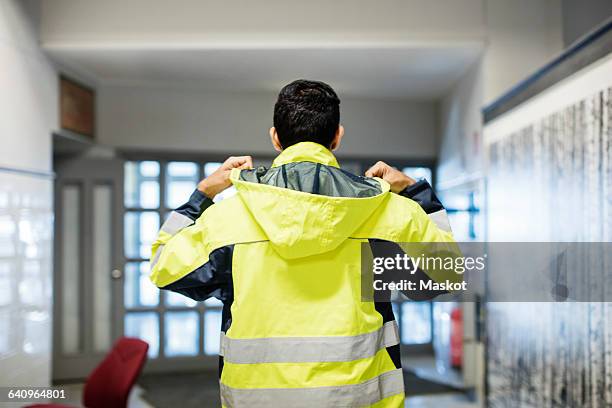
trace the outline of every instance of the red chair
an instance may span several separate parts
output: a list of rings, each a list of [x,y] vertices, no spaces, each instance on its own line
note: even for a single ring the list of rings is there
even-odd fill
[[[112,349],[104,359],[92,372],[87,379],[83,392],[83,405],[87,408],[123,408],[127,407],[128,396],[146,361],[148,344],[140,339],[123,337],[117,341]],[[26,408],[73,408],[68,406],[59,404],[35,404]]]

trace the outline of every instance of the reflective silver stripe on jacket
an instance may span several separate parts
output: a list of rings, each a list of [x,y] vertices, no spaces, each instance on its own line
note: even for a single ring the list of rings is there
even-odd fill
[[[160,230],[167,233],[172,236],[176,234],[183,229],[193,224],[194,222],[192,219],[175,211],[172,211],[167,219],[162,226]],[[151,259],[151,268],[153,268],[159,260],[165,245],[163,244],[159,246],[154,258]]]
[[[190,218],[173,210],[168,218],[161,227],[161,231],[163,231],[171,235],[174,235],[186,227],[191,225],[195,222]]]
[[[309,362],[332,362],[351,361],[374,356],[380,349],[399,344],[399,331],[395,321],[386,322],[380,329],[373,332],[352,336],[297,337],[256,338],[252,339],[233,339],[222,335],[220,354],[224,356],[224,360],[229,363],[239,364]]]
[[[150,268],[153,269],[156,264],[159,260],[165,245],[161,244],[158,248],[156,252],[154,257],[151,259],[150,264]]]
[[[445,231],[450,232],[451,232],[451,230],[446,210],[444,209],[428,214],[431,220],[435,223],[437,227]]]
[[[224,344],[226,340],[225,339],[225,332],[221,330],[220,335],[219,354],[220,357],[224,357]]]
[[[371,405],[391,396],[405,392],[401,367],[382,374],[374,378],[361,383],[348,385],[302,388],[253,388],[243,389],[230,387],[220,383],[222,405],[226,407],[237,408],[245,407],[254,408],[286,407],[297,408],[306,408],[315,407],[319,408],[354,407],[362,407]]]

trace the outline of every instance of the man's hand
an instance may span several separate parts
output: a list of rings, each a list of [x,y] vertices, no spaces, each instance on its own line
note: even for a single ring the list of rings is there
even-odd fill
[[[366,177],[377,177],[381,178],[390,184],[390,188],[392,192],[399,193],[407,187],[416,183],[416,181],[402,172],[381,161],[379,161],[364,173]]]
[[[197,189],[211,199],[212,199],[219,193],[231,186],[230,176],[231,170],[235,168],[246,169],[251,169],[253,166],[251,156],[239,156],[237,157],[229,157],[218,169],[205,179],[199,182]]]

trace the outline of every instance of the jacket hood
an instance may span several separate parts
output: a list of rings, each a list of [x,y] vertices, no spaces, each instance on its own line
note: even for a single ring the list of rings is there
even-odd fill
[[[258,225],[262,228],[276,252],[285,259],[295,259],[332,251],[348,238],[365,222],[387,197],[390,185],[381,179],[375,179],[381,185],[376,195],[365,197],[346,197],[315,194],[256,182],[246,181],[240,177],[241,170],[234,169],[230,177],[241,199]],[[337,163],[331,152],[322,146],[307,142],[299,144],[285,150],[274,162],[273,167],[299,161],[307,161],[337,167]]]

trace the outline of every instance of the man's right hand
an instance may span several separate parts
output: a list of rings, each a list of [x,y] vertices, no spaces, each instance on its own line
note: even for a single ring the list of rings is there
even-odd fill
[[[230,157],[213,173],[198,183],[197,189],[211,199],[212,199],[219,193],[231,186],[230,175],[232,169],[236,168],[245,169],[249,169],[253,168],[252,157],[250,156],[239,156],[237,157]]]
[[[392,192],[399,193],[407,187],[416,183],[416,181],[397,169],[390,166],[382,161],[379,161],[364,173],[366,177],[379,177],[390,184],[390,189]]]

